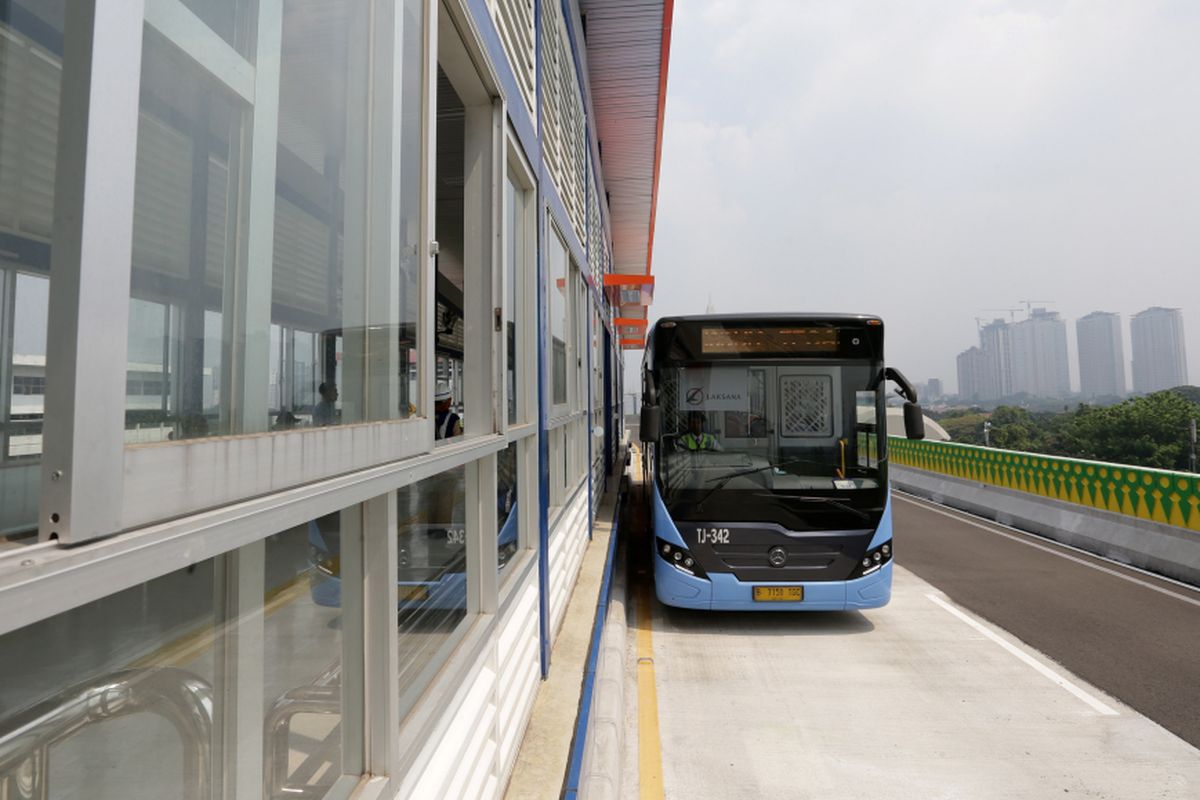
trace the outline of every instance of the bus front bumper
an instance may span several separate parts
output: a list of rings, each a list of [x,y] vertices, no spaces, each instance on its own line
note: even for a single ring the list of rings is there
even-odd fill
[[[797,611],[835,611],[877,608],[888,604],[891,594],[893,566],[891,560],[877,571],[867,576],[849,581],[788,583],[787,586],[804,586],[804,600],[797,602],[756,602],[752,597],[754,585],[764,586],[773,584],[742,582],[729,573],[712,573],[706,579],[684,574],[656,555],[655,561],[655,585],[657,597],[664,604],[682,608],[712,610]]]

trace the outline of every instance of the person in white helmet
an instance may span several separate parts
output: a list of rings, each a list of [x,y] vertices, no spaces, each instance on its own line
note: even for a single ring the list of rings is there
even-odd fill
[[[463,431],[463,424],[460,416],[452,410],[453,398],[449,383],[442,382],[437,385],[435,396],[435,438],[439,440],[461,435]]]

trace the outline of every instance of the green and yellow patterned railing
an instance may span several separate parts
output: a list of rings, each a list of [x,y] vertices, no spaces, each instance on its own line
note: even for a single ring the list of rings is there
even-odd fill
[[[900,437],[889,437],[890,460],[894,464],[1095,508],[1114,513],[1200,531],[1200,475],[982,447],[948,442],[910,440]]]

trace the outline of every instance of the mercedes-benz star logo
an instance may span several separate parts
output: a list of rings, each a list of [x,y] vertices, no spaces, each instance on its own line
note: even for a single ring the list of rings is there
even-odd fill
[[[787,552],[782,546],[775,546],[768,551],[768,561],[770,565],[775,568],[780,568],[785,566],[787,562]]]

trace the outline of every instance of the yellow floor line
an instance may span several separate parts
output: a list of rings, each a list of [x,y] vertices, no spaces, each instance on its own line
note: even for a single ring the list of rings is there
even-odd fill
[[[639,771],[640,797],[644,800],[659,800],[665,797],[662,770],[662,760],[652,634],[651,598],[647,581],[643,581],[639,587],[637,605],[637,672]]]
[[[212,646],[216,638],[216,632],[213,626],[209,625],[198,630],[180,637],[129,664],[129,668],[154,667],[184,667],[203,654]],[[309,571],[305,570],[280,586],[266,593],[264,599],[263,617],[267,617],[303,596],[308,590]]]

